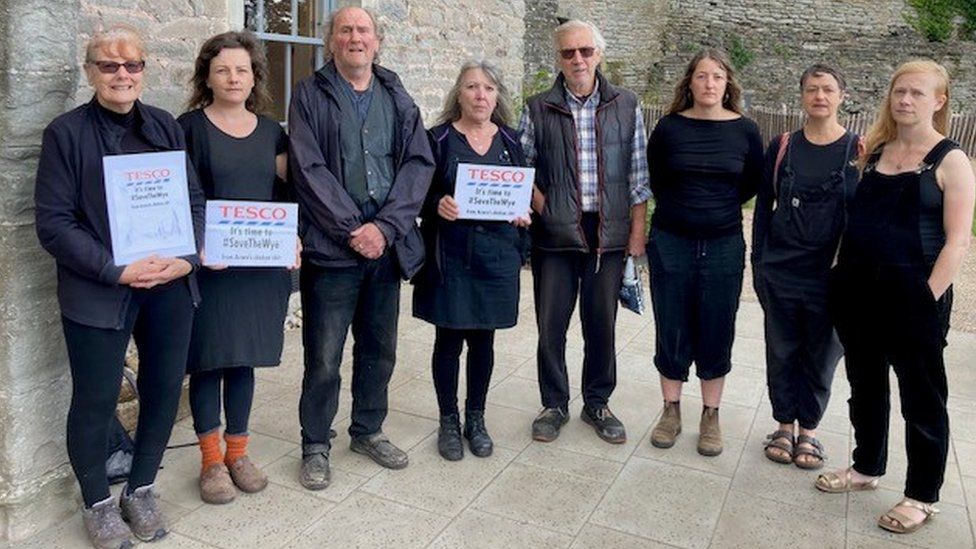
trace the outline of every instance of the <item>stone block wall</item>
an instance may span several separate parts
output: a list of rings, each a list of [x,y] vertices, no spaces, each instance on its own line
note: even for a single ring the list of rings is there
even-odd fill
[[[898,64],[915,57],[930,57],[946,65],[954,77],[954,106],[971,109],[976,97],[976,43],[956,41],[942,44],[928,42],[905,23],[906,2],[902,0],[795,0],[788,2],[772,2],[761,0],[683,0],[672,1],[663,39],[663,56],[650,59],[659,78],[649,81],[649,88],[661,95],[670,94],[673,85],[683,72],[685,63],[702,44],[719,45],[752,59],[741,72],[741,82],[751,94],[755,105],[798,108],[798,77],[809,64],[823,60],[837,65],[848,78],[851,95],[848,108],[853,111],[874,109],[886,90],[888,78]]]
[[[406,87],[418,104],[428,125],[440,111],[446,94],[456,79],[460,65],[470,58],[484,58],[498,67],[513,95],[520,94],[523,71],[523,37],[525,30],[525,2],[520,0],[362,0],[361,6],[374,10],[386,30],[386,38],[381,51],[381,63],[399,73]]]
[[[149,53],[144,100],[178,113],[186,97],[185,85],[199,44],[212,34],[227,29],[227,0],[191,0],[184,2],[137,0],[8,0],[0,3],[0,159],[0,299],[0,540],[19,540],[62,519],[77,508],[76,485],[67,463],[64,422],[70,396],[70,379],[55,294],[56,283],[53,259],[39,247],[34,229],[33,189],[42,131],[53,118],[92,97],[81,67],[84,57],[83,47],[96,28],[123,21],[144,31]]]

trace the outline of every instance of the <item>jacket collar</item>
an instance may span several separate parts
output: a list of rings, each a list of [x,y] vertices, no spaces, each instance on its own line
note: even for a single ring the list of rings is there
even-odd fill
[[[551,88],[545,93],[544,98],[545,103],[565,111],[567,107],[566,87],[564,75],[560,72]],[[596,70],[597,87],[596,91],[599,95],[599,105],[601,106],[613,100],[619,95],[619,91],[616,87],[609,83],[600,70]]]
[[[149,144],[162,148],[169,148],[170,144],[158,122],[157,118],[140,100],[136,100],[133,107],[136,114],[136,128]],[[89,113],[94,119],[102,135],[114,135],[120,139],[125,130],[112,122],[102,111],[102,108],[94,94],[89,103]]]

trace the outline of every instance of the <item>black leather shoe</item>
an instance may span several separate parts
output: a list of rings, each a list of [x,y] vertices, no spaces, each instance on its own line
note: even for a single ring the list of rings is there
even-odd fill
[[[624,426],[613,414],[607,406],[595,409],[584,406],[581,415],[581,419],[586,423],[592,426],[599,437],[605,441],[612,444],[622,444],[626,442],[626,432]]]
[[[561,427],[568,422],[568,413],[558,408],[544,408],[533,422],[532,427],[532,439],[543,442],[551,442],[558,438]]]
[[[321,490],[325,488],[330,484],[331,476],[329,457],[326,453],[316,453],[303,456],[300,471],[299,483],[308,490]]]
[[[468,440],[470,449],[473,454],[478,457],[487,457],[491,455],[493,450],[493,442],[486,429],[483,410],[466,410],[465,414],[464,437]]]
[[[391,443],[386,435],[381,432],[356,437],[351,440],[350,447],[351,451],[365,455],[369,457],[378,464],[389,469],[402,469],[408,466],[409,459],[406,453]]]
[[[461,431],[460,422],[458,414],[440,415],[440,424],[437,443],[438,451],[443,458],[450,461],[457,461],[463,459],[463,443],[461,435]]]

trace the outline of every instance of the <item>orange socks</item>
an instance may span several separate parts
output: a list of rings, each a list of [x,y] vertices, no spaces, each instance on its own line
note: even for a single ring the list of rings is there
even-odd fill
[[[239,435],[232,435],[225,433],[224,437],[226,444],[226,453],[224,459],[225,464],[229,466],[236,462],[240,458],[245,456],[247,452],[248,436],[247,434]]]
[[[219,431],[216,429],[204,434],[198,434],[199,444],[202,456],[202,471],[207,470],[211,465],[222,463],[223,459],[220,442]]]

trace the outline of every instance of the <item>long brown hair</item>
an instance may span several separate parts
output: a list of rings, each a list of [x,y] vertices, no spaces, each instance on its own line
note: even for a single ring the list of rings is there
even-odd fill
[[[201,47],[190,82],[192,86],[192,93],[187,103],[188,109],[203,108],[213,103],[213,92],[207,85],[211,62],[225,48],[238,48],[247,51],[251,59],[251,66],[254,77],[254,86],[244,106],[250,111],[257,113],[263,112],[270,103],[270,96],[267,90],[268,64],[263,46],[250,31],[229,31],[209,38]]]
[[[665,114],[672,114],[684,111],[693,107],[694,101],[690,85],[698,65],[703,59],[709,59],[719,64],[726,73],[727,77],[725,93],[722,100],[723,107],[738,114],[742,113],[741,101],[742,89],[735,78],[733,68],[728,56],[724,51],[716,48],[704,48],[695,55],[688,64],[683,77],[675,87],[674,97]]]
[[[920,59],[905,62],[897,68],[890,80],[888,90],[878,109],[876,118],[866,135],[863,153],[857,161],[862,170],[866,165],[869,157],[879,149],[897,137],[897,124],[891,113],[891,95],[897,80],[905,74],[924,73],[936,76],[938,80],[936,88],[936,94],[945,96],[945,103],[942,108],[933,115],[933,126],[936,131],[944,136],[948,134],[951,115],[950,100],[950,79],[947,70],[941,65],[933,61],[925,59]]]

